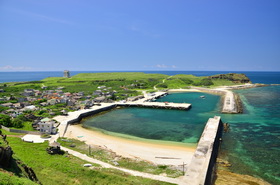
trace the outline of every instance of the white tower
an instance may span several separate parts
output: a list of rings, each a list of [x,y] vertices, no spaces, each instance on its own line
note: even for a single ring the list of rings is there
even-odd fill
[[[62,77],[69,78],[70,78],[70,72],[68,70],[64,70],[64,76]]]

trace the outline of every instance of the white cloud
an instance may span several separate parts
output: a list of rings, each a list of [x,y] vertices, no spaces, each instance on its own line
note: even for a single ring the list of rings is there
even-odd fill
[[[23,67],[25,66],[16,67],[8,65],[5,66],[1,67],[0,66],[0,71],[23,71],[32,70],[32,68],[30,67]]]
[[[164,64],[158,64],[157,63],[156,68],[166,68],[168,67]]]
[[[158,64],[154,66],[157,68],[164,69],[172,69],[170,68],[174,69],[178,67],[175,65],[168,65],[162,64]]]

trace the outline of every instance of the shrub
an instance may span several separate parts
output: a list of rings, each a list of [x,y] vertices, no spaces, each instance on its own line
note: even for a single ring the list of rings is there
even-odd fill
[[[0,114],[0,124],[7,127],[11,127],[12,125],[11,119],[10,116],[2,114]]]
[[[185,83],[188,84],[192,84],[193,82],[193,80],[186,78],[178,78],[181,80]]]
[[[207,78],[202,79],[200,82],[193,83],[195,84],[192,85],[199,86],[207,86],[214,85],[214,84],[211,79]]]
[[[16,118],[12,120],[12,123],[13,127],[18,128],[22,128],[23,126],[23,120],[19,119],[20,118]]]
[[[165,84],[161,83],[162,84],[158,84],[157,87],[160,88],[165,88],[169,87]]]

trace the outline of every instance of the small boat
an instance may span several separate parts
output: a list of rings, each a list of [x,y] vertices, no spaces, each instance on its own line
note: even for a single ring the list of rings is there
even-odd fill
[[[199,97],[203,99],[206,97],[203,95],[201,96]]]

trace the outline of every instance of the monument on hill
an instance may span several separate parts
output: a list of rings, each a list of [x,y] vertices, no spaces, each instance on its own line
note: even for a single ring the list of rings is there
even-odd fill
[[[64,76],[62,77],[69,78],[70,78],[70,72],[68,70],[64,70]]]

